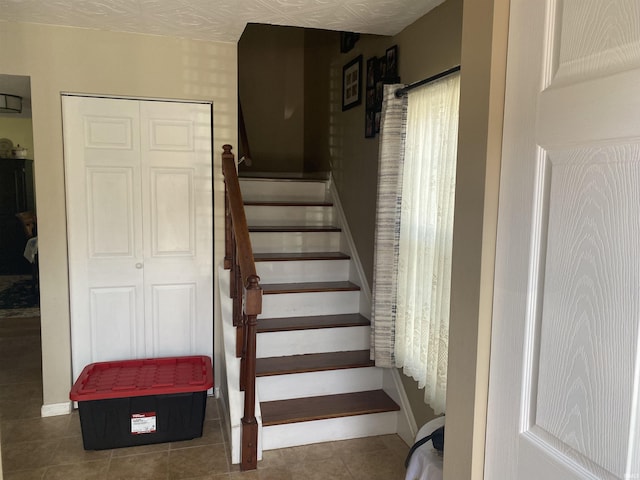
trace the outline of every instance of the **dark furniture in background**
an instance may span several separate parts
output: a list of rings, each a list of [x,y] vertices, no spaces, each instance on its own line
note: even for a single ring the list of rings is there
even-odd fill
[[[16,216],[17,212],[30,211],[35,211],[33,172],[33,159],[0,158],[0,275],[30,274],[32,270],[32,266],[23,256],[26,240],[22,225]]]

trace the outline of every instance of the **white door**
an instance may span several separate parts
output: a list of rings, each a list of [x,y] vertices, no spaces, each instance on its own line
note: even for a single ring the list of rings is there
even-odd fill
[[[73,370],[75,379],[86,364],[101,361],[198,354],[213,356],[211,128],[211,107],[207,104],[63,96],[64,137]]]
[[[640,2],[633,0],[511,0],[511,10],[493,322],[485,472],[485,480],[528,479],[640,479]]]

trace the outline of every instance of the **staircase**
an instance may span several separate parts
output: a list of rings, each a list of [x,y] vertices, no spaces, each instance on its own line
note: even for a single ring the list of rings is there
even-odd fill
[[[256,377],[257,396],[256,415],[261,426],[258,459],[261,451],[306,444],[399,432],[411,440],[409,422],[400,408],[403,393],[398,388],[397,372],[376,368],[369,358],[370,323],[369,319],[370,299],[363,279],[338,205],[334,205],[335,196],[330,190],[328,180],[241,178],[240,182],[257,270],[263,290],[262,314],[258,318]],[[227,369],[233,361],[227,354]]]

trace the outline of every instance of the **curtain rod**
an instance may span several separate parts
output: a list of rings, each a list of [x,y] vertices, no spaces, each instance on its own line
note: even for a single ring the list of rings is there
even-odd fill
[[[456,72],[460,71],[461,67],[458,65],[439,73],[427,78],[410,84],[405,87],[399,89],[395,91],[395,97],[399,98],[406,94],[411,90],[420,86],[433,82]]]

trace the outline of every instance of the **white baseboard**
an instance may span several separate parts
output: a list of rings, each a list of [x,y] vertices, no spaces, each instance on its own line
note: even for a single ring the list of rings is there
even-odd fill
[[[355,281],[361,287],[360,304],[359,312],[367,318],[371,319],[371,306],[372,296],[371,289],[369,285],[352,236],[349,227],[340,199],[335,183],[330,175],[329,188],[330,194],[334,204],[335,213],[338,223],[342,230],[343,238],[347,252],[351,257],[352,262],[354,269],[352,273],[351,281]]]
[[[41,410],[41,417],[47,417],[63,415],[70,414],[72,410],[72,403],[70,402],[66,402],[54,404],[48,404],[42,405]]]
[[[396,368],[384,369],[383,387],[386,392],[401,408],[398,417],[397,433],[404,441],[409,446],[413,445],[418,428],[403,384],[400,378],[400,374]]]

